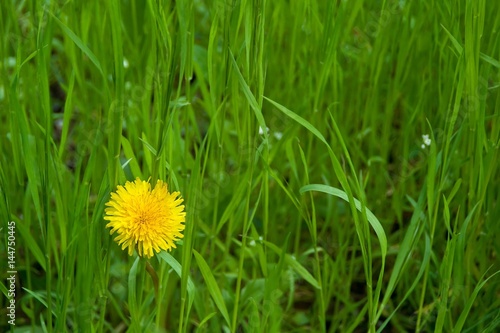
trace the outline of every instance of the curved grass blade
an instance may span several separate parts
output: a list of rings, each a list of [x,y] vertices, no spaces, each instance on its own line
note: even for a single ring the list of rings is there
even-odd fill
[[[321,289],[320,285],[310,272],[295,259],[289,254],[285,254],[285,262],[301,276],[305,280],[314,287],[318,289]],[[274,244],[266,241],[263,243],[270,249],[276,253],[281,256],[283,251],[278,247]]]
[[[161,252],[157,254],[160,258],[166,262],[177,274],[180,279],[182,276],[182,271],[180,263],[171,255],[165,251],[161,251]],[[196,289],[194,284],[191,278],[189,277],[188,276],[187,285],[187,290],[189,298],[189,303],[191,304],[194,298]]]
[[[367,208],[365,206],[368,221],[374,230],[380,243],[381,251],[383,257],[385,257],[387,253],[387,238],[384,230],[381,224],[374,214]],[[347,194],[343,191],[337,188],[331,186],[320,184],[311,184],[304,186],[300,190],[300,194],[304,193],[308,191],[316,191],[321,192],[335,196],[349,202]],[[357,209],[361,212],[362,207],[360,201],[354,198],[355,205]]]
[[[104,76],[102,68],[99,61],[95,55],[84,43],[69,27],[62,22],[55,16],[51,13],[50,14],[56,23],[60,26],[63,31],[82,51],[92,62],[103,76]]]
[[[204,259],[197,251],[193,249],[193,253],[197,262],[199,268],[207,285],[208,290],[217,307],[221,313],[225,320],[229,328],[231,325],[227,308],[218,285],[208,265]]]
[[[462,328],[476,298],[479,292],[487,282],[499,273],[500,273],[500,270],[499,270],[484,280],[476,286],[472,294],[468,300],[454,328],[454,332],[461,332]],[[481,278],[481,280],[483,279],[487,272],[485,272]]]

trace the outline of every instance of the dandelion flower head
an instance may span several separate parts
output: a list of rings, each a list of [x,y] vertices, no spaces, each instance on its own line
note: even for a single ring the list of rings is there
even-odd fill
[[[143,181],[137,178],[134,182],[127,181],[125,186],[118,186],[116,192],[112,192],[110,200],[106,203],[105,218],[109,223],[105,226],[111,228],[110,234],[118,233],[115,241],[124,249],[128,247],[128,254],[132,255],[136,247],[140,256],[153,257],[154,251],[158,253],[162,250],[169,250],[176,247],[174,242],[183,237],[182,233],[184,229],[185,215],[183,201],[179,192],[168,192],[167,184],[159,180],[152,191],[150,181]]]

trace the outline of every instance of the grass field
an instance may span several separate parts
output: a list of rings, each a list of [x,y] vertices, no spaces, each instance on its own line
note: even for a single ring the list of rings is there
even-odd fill
[[[403,1],[230,0],[214,1],[5,1],[0,3],[0,206],[2,245],[0,332],[497,332],[500,328],[500,155],[500,2],[483,0]],[[183,196],[186,214],[185,229],[176,249],[161,252],[148,259],[122,250],[106,227],[105,208],[112,191],[137,177],[155,184],[159,178]]]

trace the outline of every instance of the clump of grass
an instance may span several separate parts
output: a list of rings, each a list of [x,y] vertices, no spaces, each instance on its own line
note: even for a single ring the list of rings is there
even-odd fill
[[[1,320],[1,329],[58,332],[83,331],[276,332],[495,331],[499,326],[498,234],[500,173],[497,166],[500,128],[499,117],[500,48],[495,28],[500,25],[497,2],[475,1],[408,2],[234,1],[122,2],[111,0],[81,6],[77,3],[5,2],[0,3],[0,98],[1,116],[0,210],[3,238],[7,240],[8,221],[16,222],[16,327]],[[112,190],[134,178],[162,180],[184,196],[187,214],[183,240],[173,252],[162,252],[147,261],[120,251],[105,227],[104,208]],[[5,297],[1,309],[8,305],[8,287],[4,278],[0,286]]]

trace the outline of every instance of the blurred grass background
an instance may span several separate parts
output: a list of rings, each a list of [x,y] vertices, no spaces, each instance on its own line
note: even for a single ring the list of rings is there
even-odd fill
[[[499,262],[500,202],[499,142],[500,78],[500,3],[493,1],[331,1],[237,0],[215,1],[8,1],[0,3],[0,160],[0,210],[3,240],[7,241],[7,221],[16,221],[16,327],[7,325],[7,298],[2,298],[0,330],[20,332],[412,332],[495,332],[500,325]],[[160,254],[150,260],[161,282],[157,296],[143,260],[129,256],[112,241],[103,219],[104,204],[116,186],[136,177],[165,180],[185,198],[187,214],[185,238],[173,252]],[[7,297],[6,269],[0,287]],[[2,262],[7,262],[7,247],[2,243]]]

